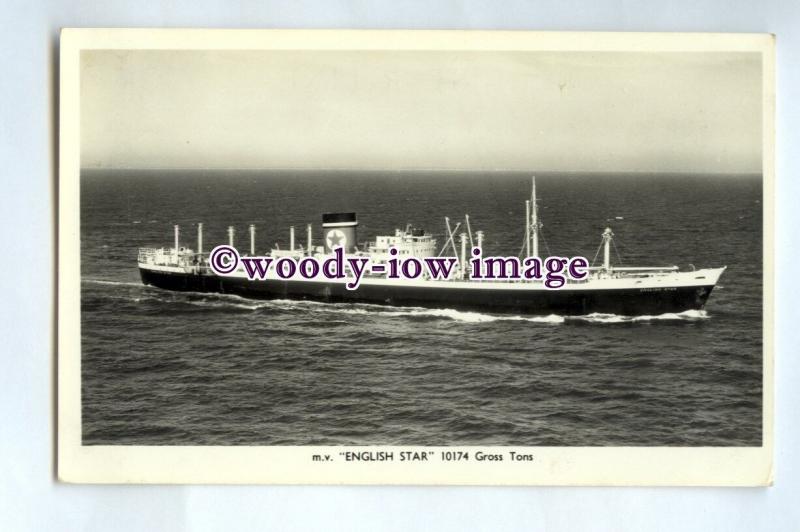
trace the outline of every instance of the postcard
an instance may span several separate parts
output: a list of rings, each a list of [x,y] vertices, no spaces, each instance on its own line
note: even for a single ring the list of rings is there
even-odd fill
[[[99,483],[435,484],[446,485],[770,485],[773,477],[773,366],[774,38],[769,35],[314,30],[66,29],[61,34],[58,309],[58,477],[64,482]]]

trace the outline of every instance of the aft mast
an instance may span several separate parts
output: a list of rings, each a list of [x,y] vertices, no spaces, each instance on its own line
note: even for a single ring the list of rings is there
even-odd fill
[[[525,257],[530,257],[531,245],[531,200],[526,200],[525,203],[526,208],[525,223]]]
[[[610,246],[614,235],[610,227],[606,227],[602,235],[602,240],[604,255],[603,267],[606,272],[610,272],[611,268],[610,255]]]
[[[532,191],[530,203],[531,207],[531,214],[529,222],[529,233],[531,236],[531,245],[532,257],[539,257],[539,250],[538,233],[539,229],[537,201],[536,196],[536,190],[535,175],[532,178]]]

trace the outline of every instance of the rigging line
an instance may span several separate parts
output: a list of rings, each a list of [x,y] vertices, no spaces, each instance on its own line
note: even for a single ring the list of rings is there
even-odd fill
[[[526,240],[525,235],[523,235],[522,240],[522,244],[520,250],[517,255],[520,258],[524,258],[523,255],[523,254],[525,247]]]
[[[474,246],[473,239],[469,218],[469,214],[465,215],[466,225],[470,244],[470,248],[471,250]]]
[[[601,239],[601,242],[591,263],[591,266],[594,266],[595,263],[603,246],[603,243]]]
[[[458,257],[458,252],[455,245],[455,236],[456,232],[460,226],[461,225],[460,223],[456,225],[455,230],[450,232],[450,240],[452,247],[453,252],[453,256]],[[449,219],[447,222],[447,228],[449,232],[450,230]]]
[[[622,264],[624,263],[622,258],[617,248],[616,244],[612,238],[612,244],[619,260],[620,264]]]
[[[539,229],[539,233],[544,243],[548,256],[551,256],[552,254],[551,252],[545,236],[541,227],[540,225]]]
[[[620,241],[618,245],[619,245],[619,247],[626,251],[627,254],[628,249],[626,245],[621,242],[623,241]],[[616,242],[616,239],[613,241]]]
[[[436,257],[440,257],[444,251],[451,242],[455,233],[461,225],[460,221],[451,232],[447,240],[444,245]],[[455,251],[455,245],[453,241],[453,246]]]

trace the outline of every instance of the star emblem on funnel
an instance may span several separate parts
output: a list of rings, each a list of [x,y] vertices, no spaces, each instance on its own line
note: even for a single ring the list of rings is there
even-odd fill
[[[334,229],[328,232],[326,236],[328,246],[331,250],[336,246],[346,246],[347,240],[346,235],[342,231]]]

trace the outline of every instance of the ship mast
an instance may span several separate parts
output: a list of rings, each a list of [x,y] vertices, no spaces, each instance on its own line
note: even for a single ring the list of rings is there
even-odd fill
[[[250,254],[251,256],[255,256],[255,227],[254,223],[249,225],[250,245]]]
[[[603,266],[606,271],[610,271],[611,266],[610,263],[610,245],[613,237],[613,233],[610,227],[606,227],[602,235],[604,251],[604,261]]]
[[[529,222],[530,226],[529,232],[531,236],[532,244],[531,243],[532,251],[532,257],[539,257],[539,253],[538,232],[539,228],[537,203],[536,198],[536,194],[535,175],[532,178],[532,191],[530,203],[531,210],[531,214]]]
[[[466,261],[467,253],[467,237],[466,233],[462,232],[460,233],[461,255],[460,263],[461,271],[461,278],[466,280],[467,274],[467,259]]]
[[[525,203],[526,210],[525,223],[525,257],[530,257],[531,245],[531,200],[526,200]]]

